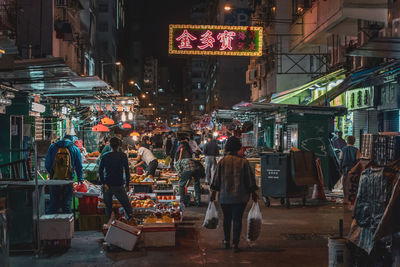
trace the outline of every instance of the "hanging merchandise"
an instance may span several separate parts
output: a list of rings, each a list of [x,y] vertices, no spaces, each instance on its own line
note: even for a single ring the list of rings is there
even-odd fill
[[[121,121],[124,122],[127,120],[125,112],[123,112],[121,116]]]
[[[101,118],[101,123],[104,125],[113,125],[115,123],[114,120],[111,119],[107,116],[105,116],[102,120]]]

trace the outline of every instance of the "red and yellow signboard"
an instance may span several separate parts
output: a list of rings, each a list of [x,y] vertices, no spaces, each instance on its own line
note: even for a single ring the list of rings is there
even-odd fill
[[[173,24],[169,26],[169,54],[205,55],[243,56],[262,56],[262,27],[233,26],[213,25],[181,25]]]

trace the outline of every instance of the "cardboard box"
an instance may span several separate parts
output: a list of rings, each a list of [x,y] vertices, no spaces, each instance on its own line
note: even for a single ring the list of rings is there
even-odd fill
[[[107,232],[105,239],[105,241],[111,244],[126,250],[131,252],[134,248],[138,238],[141,233],[141,230],[133,226],[123,223],[119,221],[113,221],[110,227]]]
[[[144,241],[144,246],[147,247],[174,247],[176,244],[176,238],[175,240],[176,232],[176,228],[174,227],[158,227],[160,228],[152,227],[144,227],[143,229]]]
[[[74,221],[73,214],[51,214],[49,215],[44,215],[40,217],[40,240],[62,240],[71,239],[74,231]]]

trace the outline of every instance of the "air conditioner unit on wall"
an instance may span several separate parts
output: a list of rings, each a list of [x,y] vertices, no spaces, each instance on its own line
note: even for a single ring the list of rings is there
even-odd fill
[[[400,37],[400,18],[397,18],[392,20],[392,37]]]

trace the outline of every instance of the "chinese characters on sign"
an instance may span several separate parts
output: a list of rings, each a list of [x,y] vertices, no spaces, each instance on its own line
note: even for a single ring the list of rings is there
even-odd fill
[[[262,56],[262,27],[231,26],[207,25],[170,25],[169,30],[169,54],[180,54],[203,55],[216,55],[239,56]]]
[[[366,88],[362,88],[350,90],[346,92],[346,105],[349,110],[354,110],[358,109],[367,108],[373,106],[373,102],[374,96],[373,91],[373,87],[364,87]]]

